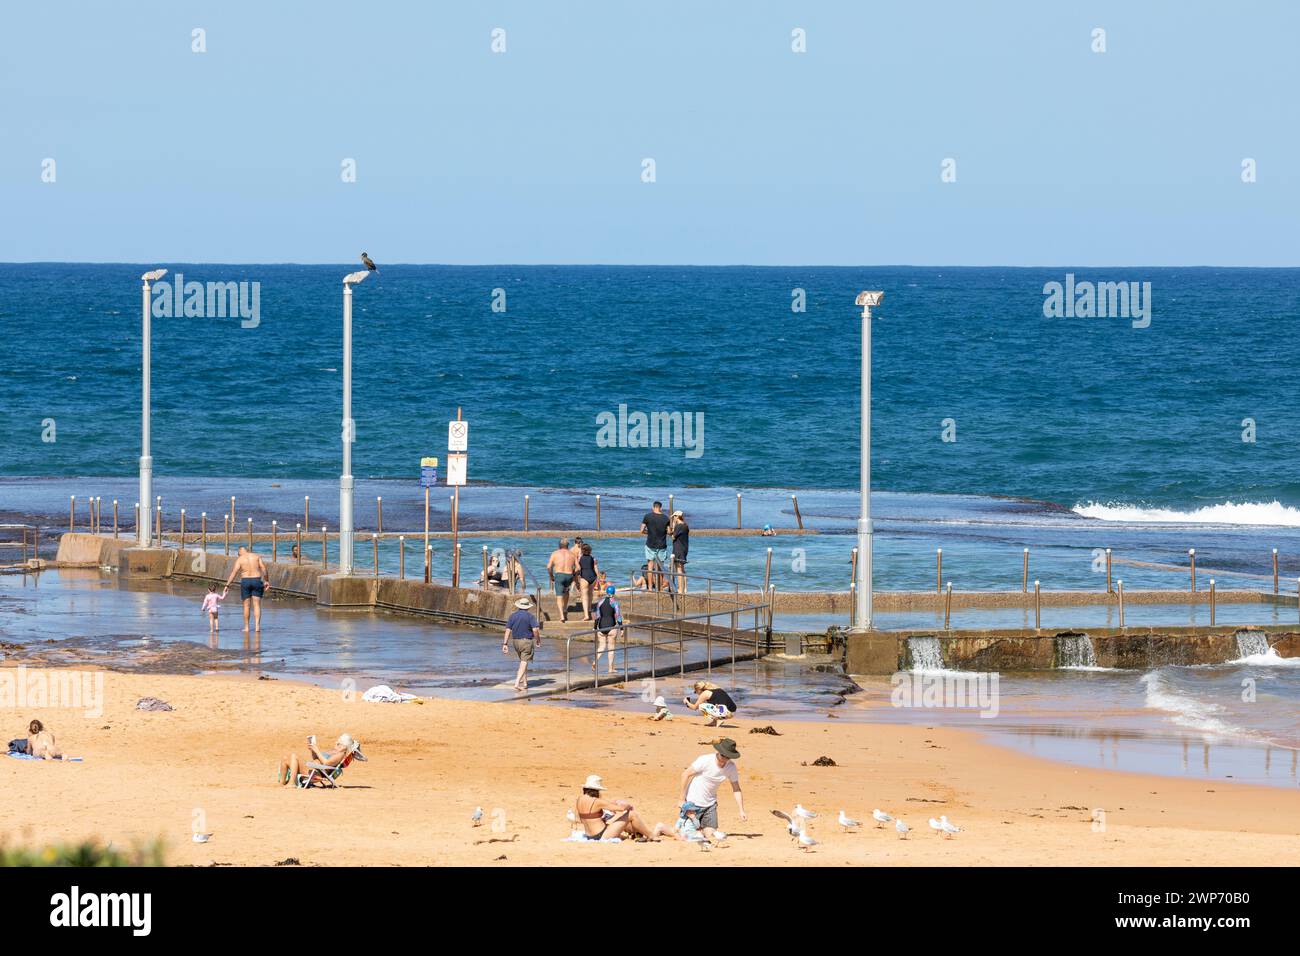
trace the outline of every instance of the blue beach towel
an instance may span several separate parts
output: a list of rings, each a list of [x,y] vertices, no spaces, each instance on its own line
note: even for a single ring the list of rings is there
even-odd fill
[[[43,761],[43,758],[32,755],[10,752],[6,756],[22,760]],[[58,762],[83,762],[83,758],[77,757],[60,758]]]

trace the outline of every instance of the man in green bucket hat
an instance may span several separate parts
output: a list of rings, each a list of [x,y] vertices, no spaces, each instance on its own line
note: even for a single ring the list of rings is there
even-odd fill
[[[747,820],[737,766],[734,761],[740,757],[735,741],[730,738],[722,738],[713,743],[713,752],[703,754],[689,765],[682,774],[681,783],[682,794],[680,802],[693,804],[699,808],[698,820],[700,828],[718,829],[717,796],[719,786],[725,781],[730,783],[739,810],[739,817],[742,822]]]

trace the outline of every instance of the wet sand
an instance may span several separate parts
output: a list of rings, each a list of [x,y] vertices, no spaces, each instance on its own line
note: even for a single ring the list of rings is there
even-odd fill
[[[1270,788],[1093,770],[1035,759],[982,741],[977,734],[959,729],[824,721],[738,720],[720,733],[682,715],[667,723],[652,723],[643,713],[450,700],[400,705],[368,704],[325,688],[244,677],[106,673],[103,715],[64,709],[10,709],[10,736],[17,736],[32,716],[44,720],[81,764],[52,764],[0,759],[0,783],[7,795],[0,840],[40,842],[98,837],[124,846],[137,839],[166,838],[169,863],[267,865],[292,857],[304,864],[424,865],[431,864],[689,864],[699,861],[700,848],[679,843],[604,845],[567,843],[566,815],[587,773],[601,773],[615,796],[630,797],[649,821],[673,819],[681,769],[723,732],[738,740],[749,821],[740,822],[729,794],[721,794],[721,823],[734,837],[710,855],[710,863],[806,865],[1024,864],[1127,865],[1286,865],[1300,858],[1300,793]],[[326,742],[345,730],[360,738],[370,761],[349,767],[338,791],[296,791],[274,784],[275,763],[313,732]],[[822,843],[810,852],[796,849],[771,811],[799,802],[822,813],[811,832]],[[839,809],[867,821],[874,806],[900,816],[914,828],[910,840],[871,827],[845,835],[833,821]],[[950,841],[930,832],[926,819],[943,813],[967,830]],[[135,700],[160,696],[176,708],[171,712],[136,712]],[[211,842],[189,842],[196,814]],[[475,806],[484,807],[484,826],[469,824]],[[770,722],[783,736],[748,733]],[[813,766],[820,756],[831,756],[837,767]],[[1094,824],[1094,809],[1104,809],[1105,829]]]

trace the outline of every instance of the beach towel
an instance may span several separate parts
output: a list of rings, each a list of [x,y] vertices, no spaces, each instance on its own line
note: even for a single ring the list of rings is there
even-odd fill
[[[417,700],[416,695],[397,692],[387,685],[375,685],[363,693],[363,700],[370,702],[393,702],[398,703]]]
[[[24,754],[22,753],[11,752],[6,755],[15,759],[27,760],[43,760],[44,758],[33,755]],[[77,757],[63,757],[55,759],[58,761],[65,762],[83,762],[83,758]]]
[[[583,830],[579,829],[574,829],[568,837],[561,841],[564,842],[597,843],[613,844],[621,843],[621,838],[618,837],[606,839],[595,839],[587,836]]]

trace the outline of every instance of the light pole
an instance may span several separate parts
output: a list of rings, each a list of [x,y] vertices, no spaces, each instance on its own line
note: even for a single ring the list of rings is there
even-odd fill
[[[345,575],[353,574],[354,548],[353,505],[354,484],[351,465],[351,449],[355,435],[355,426],[351,412],[352,334],[352,286],[364,280],[369,274],[368,270],[349,274],[343,278],[343,417],[342,425],[343,471],[340,481],[340,546],[339,573]]]
[[[855,623],[854,631],[870,631],[872,624],[872,569],[873,527],[870,514],[870,478],[871,456],[870,428],[871,422],[871,308],[880,304],[884,291],[863,291],[858,296],[854,303],[862,307],[861,356],[860,485],[861,512],[857,531],[859,560],[857,566]]]
[[[145,273],[142,277],[142,431],[139,481],[140,501],[146,503],[139,513],[141,518],[137,523],[137,546],[147,547],[151,544],[152,526],[152,510],[148,502],[152,502],[151,411],[150,387],[151,383],[151,283],[159,280],[167,273],[167,269],[158,269]]]

